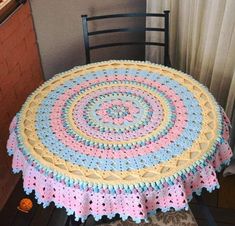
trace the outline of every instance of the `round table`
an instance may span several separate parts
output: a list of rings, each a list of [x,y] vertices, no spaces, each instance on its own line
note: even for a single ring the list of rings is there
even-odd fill
[[[39,202],[46,206],[53,201],[57,207],[65,207],[69,216],[74,214],[76,219],[84,221],[91,213],[97,221],[104,215],[111,218],[118,214],[124,220],[130,217],[137,222],[147,218],[149,214],[154,214],[158,208],[165,212],[171,209],[179,210],[188,208],[188,203],[192,197],[193,192],[200,194],[202,187],[210,191],[219,187],[216,175],[216,171],[229,162],[232,153],[227,141],[229,134],[229,122],[223,110],[205,87],[188,75],[174,69],[146,62],[126,61],[108,61],[77,67],[55,76],[46,82],[30,95],[20,111],[11,123],[8,144],[8,153],[13,156],[13,172],[22,171],[24,182],[24,190],[28,193],[35,191],[35,195]]]

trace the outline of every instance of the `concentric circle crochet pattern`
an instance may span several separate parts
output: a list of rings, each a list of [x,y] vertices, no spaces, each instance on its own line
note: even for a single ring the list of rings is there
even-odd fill
[[[185,179],[202,167],[213,173],[213,166],[209,166],[209,162],[215,160],[220,150],[223,154],[215,168],[228,161],[231,155],[231,151],[227,143],[228,133],[228,123],[223,112],[207,89],[191,77],[181,72],[165,67],[149,63],[130,61],[108,61],[75,68],[58,75],[43,84],[29,97],[18,115],[8,143],[8,152],[18,154],[15,166],[16,170],[22,170],[22,165],[27,164],[32,168],[31,174],[40,174],[45,180],[51,180],[65,187],[78,190],[81,197],[85,194],[104,194],[114,196],[119,196],[121,203],[120,195],[145,194],[145,199],[133,206],[135,211],[126,215],[122,214],[123,218],[130,216],[137,221],[146,217],[148,213],[157,209],[156,197],[152,200],[156,204],[143,207],[146,197],[146,190],[149,195],[164,190],[165,186],[174,186],[180,178]],[[123,207],[105,208],[107,201],[114,203],[108,205],[118,206],[114,201],[107,199],[95,214],[98,218],[103,215],[112,216],[123,211]],[[90,213],[94,214],[93,208],[84,207],[74,208],[69,203],[68,212],[75,213],[76,217],[84,220]],[[184,208],[191,193],[185,194],[183,191],[182,205],[176,200],[159,208],[166,209],[172,208]],[[28,190],[35,189],[38,194],[38,198],[44,203],[52,201],[35,188],[35,182],[32,187],[28,186]],[[88,207],[94,200],[90,196]],[[60,201],[54,200],[58,205],[62,205]],[[214,186],[218,186],[216,180]]]

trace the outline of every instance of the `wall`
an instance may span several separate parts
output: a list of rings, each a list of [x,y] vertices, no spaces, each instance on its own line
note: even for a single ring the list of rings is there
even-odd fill
[[[31,0],[31,4],[35,26],[37,35],[44,73],[47,79],[56,73],[61,72],[76,65],[85,64],[85,56],[83,44],[83,34],[81,24],[81,15],[84,14],[92,15],[116,13],[127,12],[145,12],[146,6],[146,0],[104,0],[100,1],[94,0],[69,0],[65,1],[51,0]],[[113,55],[117,53],[118,57],[123,59],[138,58],[139,56],[144,54],[144,48],[136,47],[137,46],[130,48],[122,47],[125,51],[125,55],[121,55],[121,50],[119,46],[105,53],[103,50],[96,50],[93,56],[93,61],[97,61],[112,58]],[[145,21],[135,19],[132,24],[140,25],[144,25]],[[134,38],[140,39],[144,39],[144,36],[135,35]],[[122,34],[119,34],[118,37],[112,37],[119,40],[122,39]],[[132,23],[129,21],[121,21],[121,23]],[[110,22],[113,27],[115,25],[111,22]]]
[[[14,116],[20,109],[26,98],[43,80],[41,67],[34,29],[29,4],[21,5],[14,14],[8,18],[9,19],[0,25],[0,209],[4,204],[18,179],[18,176],[12,174],[11,166],[12,158],[7,155],[6,148],[6,142],[9,135],[8,130],[10,122]]]

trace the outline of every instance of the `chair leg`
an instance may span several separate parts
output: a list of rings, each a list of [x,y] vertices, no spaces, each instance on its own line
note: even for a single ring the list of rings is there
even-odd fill
[[[194,195],[196,196],[194,196],[199,205],[200,205],[202,212],[204,215],[207,221],[208,225],[213,226],[217,226],[217,225],[208,207],[204,202],[202,197],[200,196]]]

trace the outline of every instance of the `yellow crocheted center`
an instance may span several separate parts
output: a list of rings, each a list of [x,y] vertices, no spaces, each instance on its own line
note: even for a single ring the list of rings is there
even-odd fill
[[[122,184],[130,184],[155,182],[168,177],[176,176],[178,172],[184,170],[196,162],[201,161],[203,156],[211,151],[221,130],[218,119],[219,115],[218,107],[211,94],[199,83],[192,78],[179,71],[159,65],[151,64],[142,62],[126,61],[109,61],[96,64],[92,64],[71,70],[57,76],[45,83],[34,92],[27,100],[22,109],[20,116],[20,133],[23,139],[23,143],[30,152],[33,158],[37,159],[41,165],[46,167],[63,175],[69,177],[74,180],[84,181],[89,183],[113,185]],[[138,170],[122,171],[108,171],[96,170],[74,165],[69,162],[64,160],[53,154],[41,143],[37,136],[36,130],[34,126],[35,116],[38,107],[46,95],[53,89],[74,77],[104,69],[114,69],[125,68],[143,70],[163,75],[173,79],[190,90],[199,103],[202,110],[203,120],[202,128],[197,140],[193,143],[191,147],[179,155],[166,162],[161,163],[152,167],[148,167]]]

